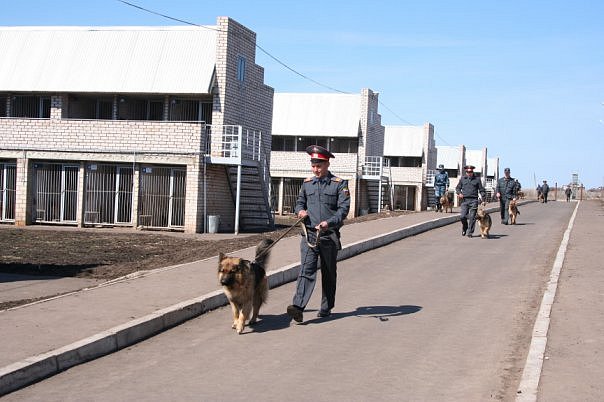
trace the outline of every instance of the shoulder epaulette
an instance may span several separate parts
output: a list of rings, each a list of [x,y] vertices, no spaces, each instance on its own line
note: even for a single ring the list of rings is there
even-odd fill
[[[333,176],[335,177],[332,178],[332,181],[338,182],[342,181],[342,179],[338,177]]]
[[[312,180],[313,178],[314,177],[309,177],[305,179],[304,182],[308,182]]]

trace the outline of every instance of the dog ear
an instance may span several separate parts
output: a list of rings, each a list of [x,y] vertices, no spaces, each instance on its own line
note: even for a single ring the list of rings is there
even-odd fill
[[[221,252],[219,252],[219,257],[218,255],[219,262],[223,260],[225,258],[226,258],[225,254]]]

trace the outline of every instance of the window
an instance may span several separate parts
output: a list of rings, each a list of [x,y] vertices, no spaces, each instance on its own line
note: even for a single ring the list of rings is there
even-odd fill
[[[244,56],[240,56],[238,57],[237,70],[237,80],[241,82],[245,82],[246,64],[246,60]]]
[[[288,151],[292,152],[295,151],[295,143],[296,137],[288,136],[272,136],[272,151]]]
[[[7,117],[7,105],[8,97],[4,95],[3,95],[1,96],[0,97],[0,117]]]
[[[118,119],[127,120],[163,120],[163,99],[153,99],[126,97],[120,97],[118,100]]]
[[[297,151],[304,152],[306,148],[312,145],[318,145],[323,147],[329,149],[328,141],[328,137],[296,137]]]
[[[311,145],[318,145],[323,147],[334,153],[358,153],[358,138],[345,138],[311,137],[312,136],[304,137],[284,136],[272,135],[272,150],[275,151],[301,152],[305,152],[306,148]]]
[[[392,157],[390,158],[391,162],[391,166],[394,167],[421,167],[422,165],[422,157]]]
[[[203,121],[210,125],[212,121],[212,107],[213,105],[211,101],[204,101],[196,99],[189,99],[175,98],[171,100],[170,104],[169,121]]]
[[[11,111],[10,115],[13,117],[38,118],[50,118],[51,101],[49,96],[13,96],[11,100]]]
[[[87,96],[74,95],[70,95],[68,101],[68,118],[83,119],[112,119],[113,103],[113,98],[103,98]]]
[[[330,144],[329,151],[337,153],[358,153],[358,138],[330,138]]]

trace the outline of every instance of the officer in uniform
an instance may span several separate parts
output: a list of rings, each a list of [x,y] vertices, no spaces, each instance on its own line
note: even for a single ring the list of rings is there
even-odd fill
[[[449,185],[450,183],[449,179],[448,174],[445,169],[443,163],[438,166],[439,173],[436,174],[434,178],[434,186],[436,202],[436,210],[437,212],[441,210],[442,206],[440,203],[440,197],[448,192]]]
[[[326,317],[330,315],[335,303],[337,269],[336,265],[338,249],[341,249],[339,230],[350,209],[350,196],[347,181],[333,175],[328,169],[330,165],[329,159],[335,156],[319,145],[312,145],[305,150],[311,156],[311,166],[314,176],[305,179],[300,190],[295,207],[295,213],[300,218],[304,218],[304,224],[308,235],[301,238],[301,266],[292,305],[287,307],[287,313],[295,322],[302,322],[304,310],[311,297],[316,281],[319,256],[321,260],[321,273],[322,297],[318,317]]]
[[[471,238],[474,233],[476,213],[478,207],[479,195],[483,201],[485,199],[486,193],[481,181],[479,177],[473,175],[475,167],[471,165],[464,166],[464,168],[466,175],[462,177],[456,187],[456,195],[461,199],[460,216],[462,224],[462,236],[466,235]]]
[[[509,204],[510,200],[517,198],[517,193],[519,189],[519,185],[518,181],[511,177],[509,168],[504,168],[504,177],[498,179],[497,183],[496,194],[499,200],[500,205],[500,209],[501,223],[507,225],[509,218]]]

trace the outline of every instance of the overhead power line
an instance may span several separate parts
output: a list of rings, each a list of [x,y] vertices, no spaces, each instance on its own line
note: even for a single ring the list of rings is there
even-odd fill
[[[350,94],[350,92],[340,90],[331,86],[322,83],[309,77],[293,68],[266,50],[256,43],[253,43],[255,47],[270,58],[288,70],[302,78],[316,85],[332,91],[344,94]],[[125,0],[116,0],[126,5],[154,15],[185,24],[211,30],[218,31],[218,30],[211,27],[194,23],[183,19],[177,18],[146,8]],[[400,116],[380,100],[379,103],[381,105],[402,122],[410,125],[414,125]],[[438,137],[446,143],[439,135]],[[247,40],[249,38],[243,38]]]

